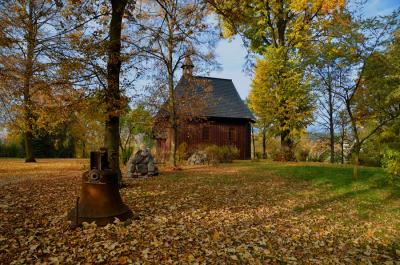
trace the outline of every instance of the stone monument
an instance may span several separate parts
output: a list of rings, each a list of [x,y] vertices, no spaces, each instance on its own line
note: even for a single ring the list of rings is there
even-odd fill
[[[155,161],[149,150],[145,145],[143,140],[144,136],[143,134],[139,134],[135,136],[135,146],[139,146],[139,149],[134,151],[128,161],[127,166],[127,177],[149,177],[158,175],[158,169],[156,165],[155,166]]]

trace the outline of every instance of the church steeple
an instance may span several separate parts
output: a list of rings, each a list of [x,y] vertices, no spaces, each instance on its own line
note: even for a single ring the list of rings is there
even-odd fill
[[[187,54],[184,61],[182,65],[183,72],[183,76],[188,77],[194,76],[193,75],[193,70],[194,66],[189,54]]]

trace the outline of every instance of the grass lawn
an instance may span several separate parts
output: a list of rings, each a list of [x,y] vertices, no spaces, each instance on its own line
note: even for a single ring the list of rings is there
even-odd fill
[[[400,264],[400,187],[386,183],[384,172],[378,168],[361,168],[359,179],[352,179],[352,167],[314,163],[281,163],[244,161],[212,167],[186,167],[181,171],[163,171],[161,176],[149,179],[126,179],[127,187],[121,190],[122,198],[138,216],[132,223],[117,223],[99,228],[92,224],[76,230],[69,230],[66,218],[66,211],[73,207],[75,199],[79,194],[81,173],[87,167],[88,161],[76,159],[46,159],[34,164],[26,164],[21,160],[0,160],[0,264],[21,264],[41,262],[69,264],[86,263],[126,264],[130,263],[147,264],[325,264]]]

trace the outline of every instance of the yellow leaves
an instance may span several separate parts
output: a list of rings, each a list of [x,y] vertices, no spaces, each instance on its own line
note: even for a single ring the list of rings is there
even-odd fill
[[[149,254],[150,250],[147,248],[141,252],[143,258],[146,260],[149,258]]]
[[[235,34],[236,33],[232,26],[224,20],[220,20],[222,32],[222,37],[227,39],[232,38]]]
[[[51,257],[49,258],[50,264],[56,265],[61,264],[62,260],[61,258],[61,260],[57,257]]]
[[[155,238],[151,243],[152,246],[157,247],[161,246],[162,244],[163,243]]]
[[[293,132],[303,127],[311,121],[313,108],[312,103],[313,98],[310,92],[310,87],[299,59],[294,55],[290,54],[290,50],[284,47],[274,48],[269,46],[264,55],[264,59],[259,59],[256,64],[255,73],[249,96],[250,107],[259,118],[266,120],[272,123],[277,132],[289,129]]]
[[[39,246],[39,244],[32,244],[29,248],[30,251],[32,252],[36,250]]]
[[[220,239],[220,233],[217,231],[215,231],[212,236],[212,239],[215,241],[219,241]]]
[[[255,163],[244,161],[216,168],[186,169],[150,180],[137,180],[127,179],[128,188],[121,190],[124,201],[136,212],[140,213],[140,218],[129,223],[117,221],[104,227],[98,227],[85,222],[84,228],[73,230],[67,229],[66,217],[62,215],[73,203],[80,186],[82,166],[87,166],[87,160],[41,160],[35,165],[26,165],[21,160],[0,161],[0,182],[13,176],[15,180],[1,187],[1,204],[9,207],[0,207],[0,220],[2,232],[0,236],[0,260],[7,265],[12,262],[30,264],[38,263],[83,264],[143,264],[269,264],[296,263],[325,264],[347,259],[349,264],[398,260],[399,252],[387,244],[399,236],[397,215],[391,211],[378,213],[388,217],[384,222],[359,220],[354,214],[355,197],[350,204],[343,200],[332,200],[338,194],[331,194],[331,185],[327,191],[314,186],[308,181],[294,181],[275,175],[277,171],[306,166],[308,171],[316,164],[279,164],[267,162]],[[384,236],[379,232],[372,237],[370,230],[383,231],[388,231]],[[334,169],[329,166],[326,172],[330,172]],[[50,222],[41,222],[45,217]],[[388,205],[394,201],[387,200]],[[295,210],[300,206],[303,210]]]
[[[299,11],[310,10],[311,13],[314,12],[320,8],[322,9],[323,13],[327,13],[337,9],[345,6],[345,0],[293,0],[289,3],[292,10]]]
[[[189,254],[188,257],[188,261],[192,263],[193,262],[195,261],[195,257],[191,254]]]
[[[308,7],[309,7],[311,1],[309,0],[294,0],[296,1],[291,1],[290,3],[290,7],[295,10],[297,11],[301,11],[307,8]]]

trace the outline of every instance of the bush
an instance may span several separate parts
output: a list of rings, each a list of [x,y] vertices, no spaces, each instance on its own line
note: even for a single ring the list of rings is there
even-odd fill
[[[262,153],[260,152],[256,152],[255,155],[254,159],[258,159],[257,160],[262,158]]]
[[[11,142],[12,143],[3,143],[0,138],[0,157],[24,157],[24,150],[21,146],[20,144]]]
[[[390,177],[390,180],[393,181],[398,178],[400,178],[400,151],[398,150],[388,148],[385,152],[383,158],[383,166]]]
[[[310,150],[308,149],[300,148],[295,151],[296,162],[297,161],[302,162],[307,161],[307,159],[309,155]]]
[[[236,147],[232,146],[224,146],[210,145],[206,147],[202,150],[206,153],[209,161],[210,162],[214,164],[223,163],[229,163],[231,162],[239,156],[239,151]]]
[[[283,162],[290,161],[295,161],[296,159],[294,152],[294,151],[289,150],[287,151],[282,150],[281,148],[277,148],[276,150],[272,151],[270,156],[274,162],[275,161]]]
[[[372,140],[368,141],[365,142],[362,149],[360,153],[359,159],[360,165],[369,166],[380,167],[382,164],[382,147],[379,143],[378,140],[373,138]]]
[[[271,152],[271,157],[273,161],[279,161],[281,162],[286,161],[284,152],[279,148],[276,149]]]

